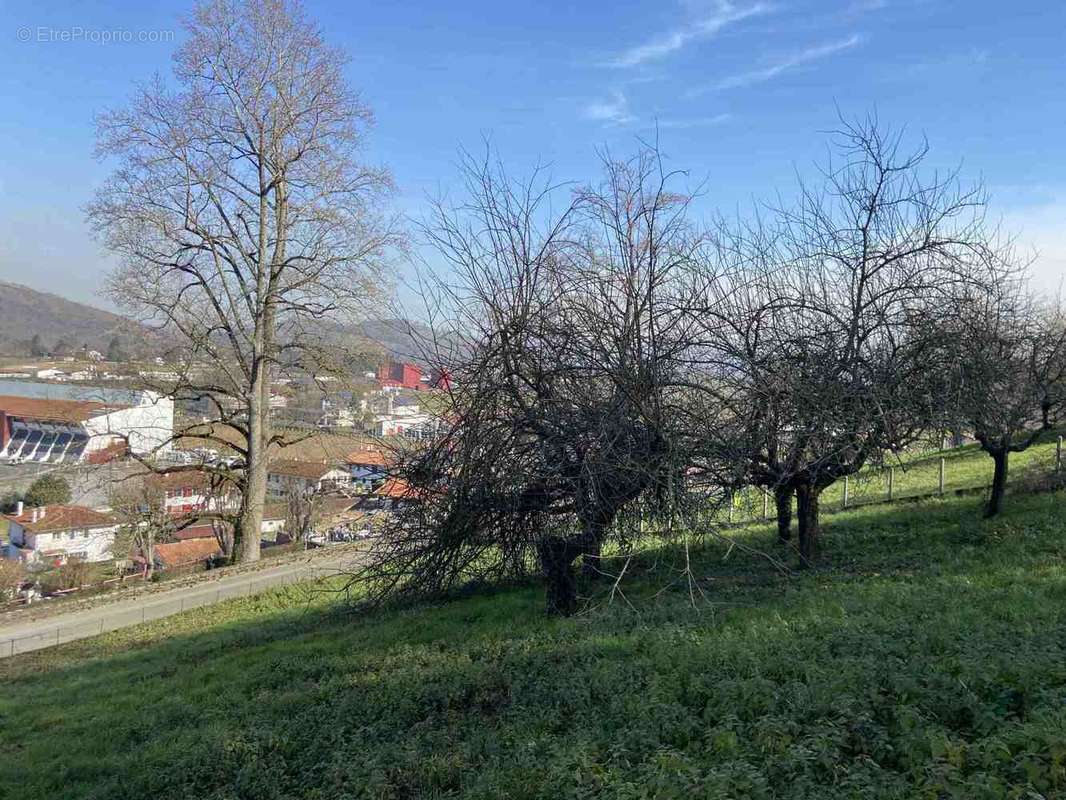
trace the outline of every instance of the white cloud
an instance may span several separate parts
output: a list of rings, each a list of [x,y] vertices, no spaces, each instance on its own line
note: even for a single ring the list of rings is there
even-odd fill
[[[711,13],[702,16],[677,29],[625,50],[609,63],[613,66],[622,67],[631,67],[662,58],[683,48],[690,43],[701,41],[712,37],[725,27],[748,18],[767,13],[773,8],[770,4],[760,2],[740,8],[728,0],[719,0]]]
[[[732,114],[728,113],[721,113],[713,116],[690,118],[657,120],[654,126],[660,129],[673,129],[677,130],[695,128],[716,126],[732,119]]]
[[[599,100],[589,103],[583,110],[582,115],[587,119],[598,121],[608,124],[618,125],[633,121],[635,118],[630,111],[627,98],[620,90],[612,90],[610,100]]]
[[[804,49],[762,68],[727,77],[710,85],[690,90],[687,94],[693,96],[710,92],[744,87],[768,81],[783,73],[801,66],[852,48],[862,43],[864,39],[861,35],[855,34],[845,39]]]

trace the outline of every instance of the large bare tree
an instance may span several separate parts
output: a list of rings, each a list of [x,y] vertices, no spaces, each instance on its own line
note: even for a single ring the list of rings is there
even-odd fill
[[[381,282],[385,259],[396,238],[393,224],[380,210],[391,181],[385,171],[364,165],[358,154],[371,113],[344,81],[345,55],[328,45],[296,0],[209,0],[196,6],[186,25],[189,38],[175,55],[174,81],[156,78],[139,88],[129,106],[99,117],[98,152],[119,163],[88,209],[89,220],[122,263],[112,276],[109,289],[115,300],[147,322],[161,327],[174,343],[172,376],[156,377],[156,387],[177,398],[207,400],[212,410],[208,426],[176,430],[176,438],[194,436],[237,451],[245,465],[234,478],[242,501],[234,519],[234,559],[258,559],[268,453],[281,437],[272,429],[268,403],[271,380],[281,373],[328,371],[331,354],[320,346],[329,324],[359,311]]]
[[[663,500],[685,472],[689,333],[696,326],[689,312],[692,264],[705,242],[686,220],[690,197],[669,188],[677,180],[654,151],[645,149],[629,160],[603,159],[604,181],[568,191],[537,176],[526,182],[513,182],[491,162],[468,161],[466,201],[456,207],[441,205],[426,232],[450,270],[431,284],[443,325],[452,332],[429,358],[453,379],[446,420],[439,437],[397,459],[394,468],[411,486],[417,499],[382,538],[363,574],[380,593],[442,591],[468,579],[511,579],[536,565],[546,579],[548,612],[571,615],[577,607],[576,561],[590,577],[602,571],[602,546],[614,534],[617,515],[641,496]]]

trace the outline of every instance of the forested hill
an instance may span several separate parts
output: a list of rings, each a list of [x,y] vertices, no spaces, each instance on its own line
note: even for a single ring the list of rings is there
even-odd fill
[[[149,348],[154,336],[138,323],[114,313],[82,303],[72,301],[55,294],[38,291],[21,284],[0,281],[0,353],[15,355],[28,355],[29,343],[38,335],[41,346],[50,352],[57,349],[77,350],[85,346],[105,353],[114,337],[119,338],[124,348],[133,354]]]

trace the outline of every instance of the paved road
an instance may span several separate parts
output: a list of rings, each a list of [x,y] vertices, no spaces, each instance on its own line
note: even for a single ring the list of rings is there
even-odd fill
[[[226,576],[219,579],[104,604],[97,607],[58,615],[39,620],[9,625],[0,624],[0,658],[36,650],[165,617],[196,607],[211,605],[232,598],[254,594],[268,588],[336,574],[359,553],[347,550],[331,559],[327,554],[313,560],[303,559],[253,571]]]

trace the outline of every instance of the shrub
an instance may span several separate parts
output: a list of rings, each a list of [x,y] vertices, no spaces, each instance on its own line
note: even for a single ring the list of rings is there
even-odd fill
[[[34,506],[42,506],[69,503],[71,498],[71,490],[67,481],[61,477],[50,474],[39,478],[31,484],[25,495],[24,500],[27,505]]]
[[[58,583],[60,589],[71,589],[80,588],[88,582],[90,569],[88,562],[78,556],[71,556],[58,569]]]
[[[25,580],[26,574],[25,567],[20,562],[0,557],[0,601],[7,601],[15,598],[21,583]]]

